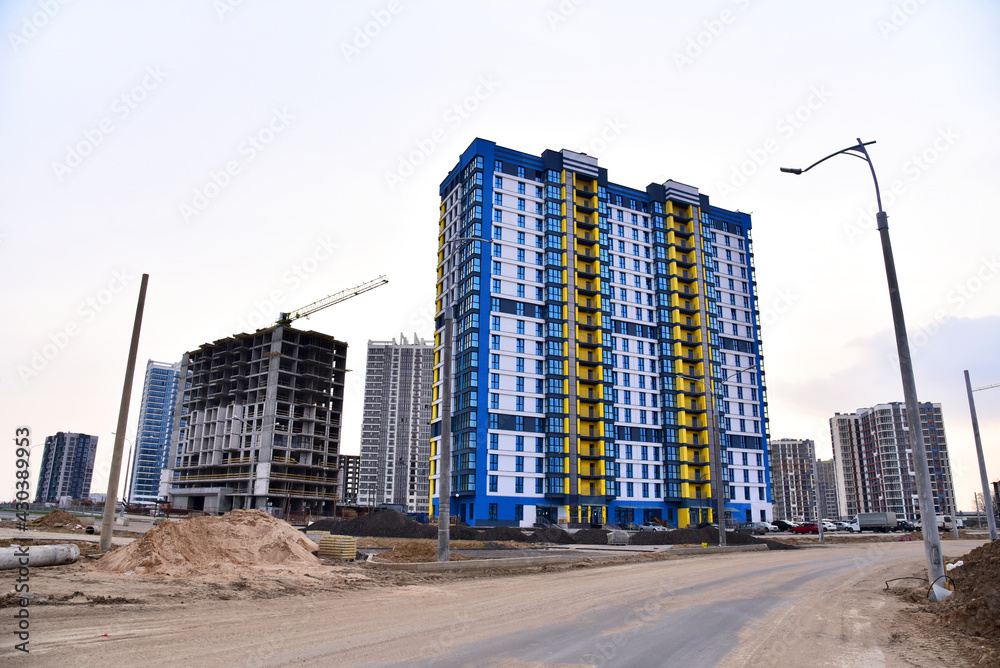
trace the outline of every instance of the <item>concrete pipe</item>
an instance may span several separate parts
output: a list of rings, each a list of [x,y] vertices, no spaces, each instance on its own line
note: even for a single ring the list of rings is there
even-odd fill
[[[15,546],[0,548],[0,570],[11,570],[26,566],[31,567],[61,565],[75,562],[80,557],[80,549],[74,545],[67,544],[61,545]],[[27,551],[27,558],[24,557]]]

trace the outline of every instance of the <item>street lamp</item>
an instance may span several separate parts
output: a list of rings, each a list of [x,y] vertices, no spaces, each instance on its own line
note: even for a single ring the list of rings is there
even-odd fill
[[[438,511],[438,539],[437,562],[448,562],[450,557],[451,451],[451,383],[453,347],[454,313],[454,300],[455,278],[449,275],[449,285],[442,291],[444,319],[443,326],[441,405],[441,437],[439,442],[438,491],[439,504]],[[458,251],[454,251],[454,244],[459,241],[467,243],[483,240],[477,237],[468,237],[459,235],[447,242],[451,252],[446,255],[445,260],[452,259],[453,263]]]
[[[968,370],[965,370],[964,374],[970,408],[975,443],[976,447],[984,501],[991,541],[996,541],[998,536],[994,511],[985,463],[977,415],[972,392],[993,388],[1000,386],[996,384],[980,388],[972,389]],[[956,516],[953,520],[953,526],[957,526],[957,507]]]
[[[725,506],[722,473],[722,455],[721,438],[715,437],[710,445],[712,449],[711,459],[714,464],[714,470],[711,474],[715,481],[716,513],[716,522],[719,527],[719,547],[726,547]],[[713,393],[704,379],[679,373],[675,376],[688,380],[701,383],[705,389],[706,395],[713,394],[713,398],[710,404],[710,419],[716,431],[719,429],[716,419],[716,405]],[[744,372],[758,367],[759,362],[755,362],[751,365],[738,370],[718,381],[723,384]]]
[[[873,164],[866,148],[876,141],[864,142],[859,138],[857,144],[828,155],[804,169],[781,167],[782,172],[800,175],[827,160],[841,154],[852,156],[867,162],[873,178],[878,209],[876,219],[881,241],[886,272],[908,423],[910,433],[919,503],[921,511],[925,552],[930,583],[934,583],[945,574],[938,530],[935,518],[936,513],[924,440],[910,352],[887,222],[887,216],[882,207],[880,192]]]
[[[129,504],[131,500],[130,479],[130,474],[132,474],[132,484],[134,484],[134,473],[132,470],[134,463],[132,457],[134,445],[134,441],[130,440],[126,437],[123,438],[129,445],[129,452],[126,461],[126,472],[124,489],[125,497],[125,505]],[[110,434],[116,435],[115,431]],[[125,509],[123,506],[123,516]]]

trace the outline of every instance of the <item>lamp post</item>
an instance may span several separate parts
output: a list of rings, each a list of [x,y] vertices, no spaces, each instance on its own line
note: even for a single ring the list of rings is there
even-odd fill
[[[964,370],[964,374],[970,409],[975,443],[976,447],[984,501],[991,541],[996,541],[998,536],[994,511],[985,463],[977,415],[972,392],[999,386],[993,385],[973,390],[968,370]],[[956,516],[953,520],[953,525],[957,527],[957,508]]]
[[[834,156],[844,154],[864,160],[868,165],[874,182],[878,211],[876,218],[880,235],[887,280],[908,423],[922,520],[924,543],[929,579],[932,584],[945,574],[936,517],[936,513],[924,441],[909,345],[887,222],[887,216],[882,207],[880,192],[873,164],[865,147],[876,142],[862,142],[859,137],[857,144],[828,155],[804,169],[781,167],[782,172],[800,175]]]
[[[710,444],[712,451],[710,457],[714,465],[714,471],[710,474],[716,482],[714,486],[716,490],[716,521],[719,527],[719,547],[726,547],[725,506],[725,496],[723,488],[722,469],[722,454],[721,439],[717,437]],[[748,367],[742,368],[723,378],[719,383],[722,384],[746,371],[757,368],[758,361]],[[678,373],[677,376],[687,380],[701,383],[705,389],[707,395],[712,393],[707,383],[701,378]],[[710,405],[709,414],[715,429],[719,428],[715,420],[716,414],[714,396]]]
[[[449,273],[449,284],[442,292],[442,304],[444,313],[442,351],[441,418],[441,437],[439,443],[438,488],[438,539],[437,562],[448,562],[450,557],[451,452],[451,380],[453,355],[454,305],[455,280]],[[447,242],[451,252],[445,255],[445,261],[450,259],[454,261],[457,251],[453,249],[456,242],[463,241],[467,244],[482,239],[459,235]]]

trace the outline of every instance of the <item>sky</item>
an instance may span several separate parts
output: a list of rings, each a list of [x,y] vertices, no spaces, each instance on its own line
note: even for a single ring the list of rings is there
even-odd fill
[[[342,452],[358,453],[366,341],[432,335],[439,183],[476,136],[528,153],[566,148],[596,156],[613,182],[637,188],[671,179],[695,186],[718,206],[751,212],[772,438],[814,438],[820,456],[830,457],[829,417],[902,397],[870,172],[863,162],[842,155],[799,177],[778,172],[780,166],[804,167],[861,139],[870,145],[889,221],[920,399],[942,404],[959,507],[969,510],[980,483],[962,371],[968,368],[975,388],[1000,382],[1000,228],[988,206],[999,175],[1000,7],[986,0],[629,2],[587,0],[479,2],[269,2],[262,0],[79,3],[66,0],[5,1],[0,7],[0,302],[5,321],[0,359],[0,435],[0,497],[9,498],[15,481],[14,430],[29,426],[34,445],[60,430],[100,436],[92,492],[105,490],[140,276],[150,274],[127,437],[134,438],[145,360],[173,361],[204,343],[270,324],[283,312],[384,274],[389,284],[296,322],[350,343]],[[975,393],[990,479],[1000,478],[1000,388]]]

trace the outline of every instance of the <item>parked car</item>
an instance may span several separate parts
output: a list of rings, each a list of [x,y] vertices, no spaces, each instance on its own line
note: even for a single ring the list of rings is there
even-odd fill
[[[839,529],[835,523],[827,521],[822,521],[824,531],[838,531]]]
[[[790,531],[793,527],[798,526],[796,523],[784,520],[775,520],[771,523],[777,527],[779,531]]]
[[[904,532],[913,532],[921,530],[917,525],[907,520],[901,520],[897,522],[897,531]]]
[[[818,534],[818,526],[814,523],[805,523],[791,528],[790,531],[795,534],[802,534],[811,533]]]
[[[841,521],[834,521],[833,524],[837,526],[837,531],[850,531],[850,526],[847,522]]]
[[[760,524],[769,532],[778,532],[779,528],[773,524],[769,522],[762,522],[758,524]]]
[[[753,522],[749,523],[738,524],[735,530],[742,533],[750,533],[756,535],[761,535],[766,533],[769,531],[760,523],[756,523]]]
[[[639,524],[638,529],[640,531],[667,531],[668,529],[661,525],[655,523],[649,522]]]

